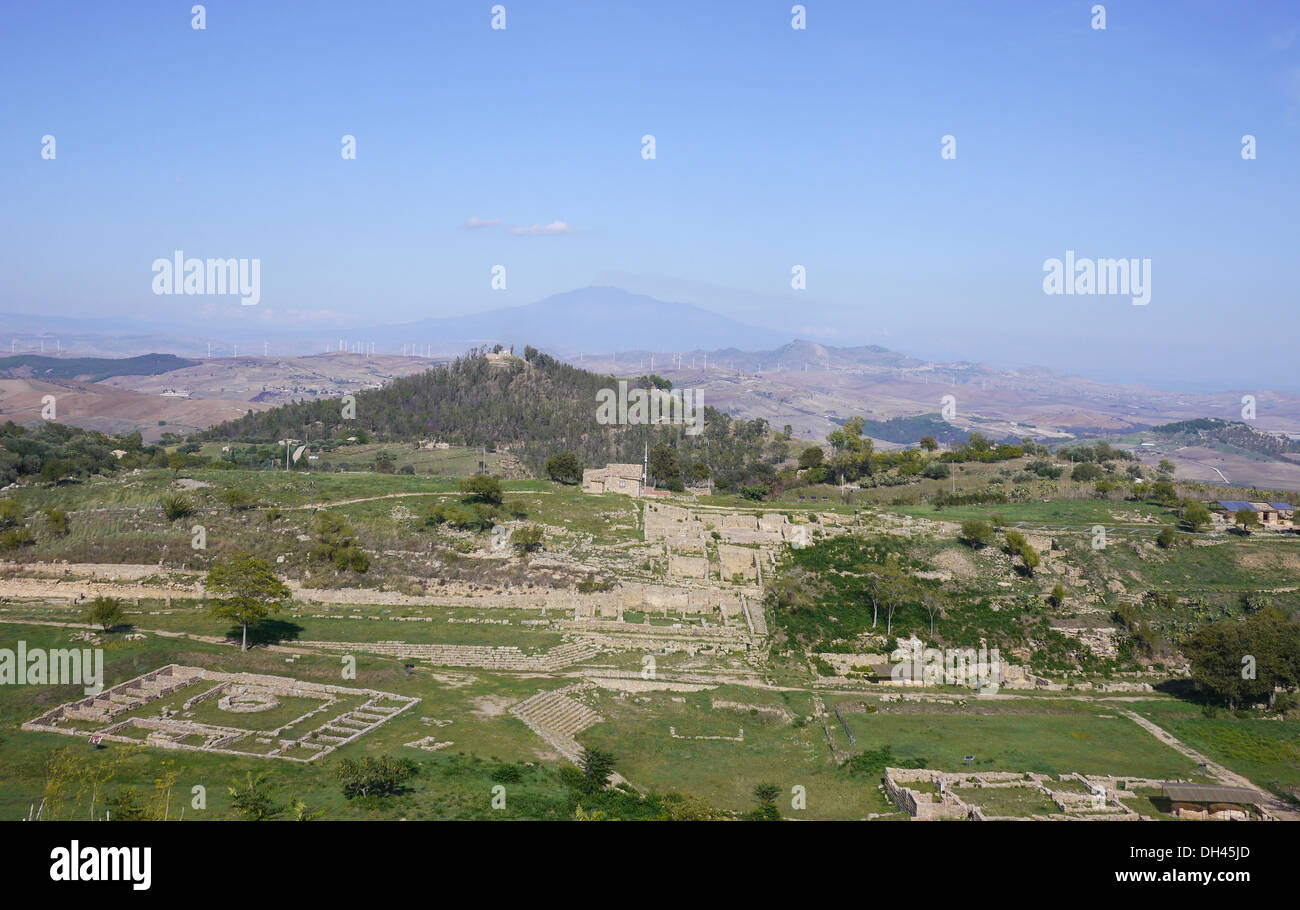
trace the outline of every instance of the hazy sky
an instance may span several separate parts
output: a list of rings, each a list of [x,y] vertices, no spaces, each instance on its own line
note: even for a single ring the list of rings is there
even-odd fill
[[[1092,2],[807,2],[807,29],[791,29],[791,1],[505,0],[506,29],[491,29],[491,2],[208,2],[204,31],[191,28],[191,2],[44,2],[0,5],[0,312],[148,318],[164,330],[202,318],[370,324],[512,306],[599,281],[658,293],[823,342],[884,344],[919,356],[1040,364],[1106,379],[1144,379],[1200,387],[1297,389],[1297,200],[1300,181],[1300,3],[1106,2],[1106,30],[1090,28]],[[260,258],[262,303],[243,309],[234,297],[154,296],[150,263],[179,249],[192,256]],[[1046,296],[1042,263],[1069,250],[1081,257],[1151,259],[1151,304],[1133,307],[1128,296]],[[794,264],[807,267],[807,291],[789,287]],[[495,264],[507,266],[507,291],[490,289]],[[342,135],[356,136],[356,161],[340,157]],[[1258,158],[1242,160],[1242,135],[1256,136]],[[642,135],[655,135],[656,159],[642,159]],[[956,137],[956,159],[940,157],[942,136]],[[42,158],[42,136],[56,137],[56,159]]]

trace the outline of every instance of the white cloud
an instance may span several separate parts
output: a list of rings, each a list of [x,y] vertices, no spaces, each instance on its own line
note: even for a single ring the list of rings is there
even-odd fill
[[[493,218],[485,219],[472,216],[463,223],[462,228],[468,230],[473,230],[481,228],[495,227],[501,224],[501,218]]]
[[[579,233],[579,229],[573,227],[562,221],[557,220],[547,225],[515,226],[508,229],[511,234],[518,236],[559,236]]]

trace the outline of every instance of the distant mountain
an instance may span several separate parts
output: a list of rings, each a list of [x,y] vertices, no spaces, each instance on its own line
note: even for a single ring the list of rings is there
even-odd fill
[[[742,350],[734,346],[712,351],[692,351],[687,354],[701,356],[706,353],[712,363],[750,372],[817,370],[852,370],[866,368],[913,369],[926,365],[924,361],[878,346],[833,347],[806,340],[796,340],[769,350]]]
[[[433,345],[434,353],[457,353],[479,344],[513,345],[520,351],[525,343],[562,355],[588,351],[643,350],[676,351],[727,346],[753,348],[775,347],[788,337],[779,332],[756,327],[690,304],[666,302],[610,287],[588,287],[553,295],[531,304],[454,317],[428,319],[392,326],[375,327],[352,333],[389,346],[408,342]]]
[[[73,379],[85,382],[98,382],[115,376],[152,376],[197,365],[200,361],[183,359],[170,354],[153,353],[129,358],[63,357],[29,354],[0,357],[0,376],[15,378],[58,379]]]

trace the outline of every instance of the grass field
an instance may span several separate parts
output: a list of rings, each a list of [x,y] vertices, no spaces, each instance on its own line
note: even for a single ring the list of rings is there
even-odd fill
[[[1060,811],[1051,800],[1035,786],[1018,786],[1001,788],[986,787],[968,788],[954,788],[953,792],[967,804],[979,807],[989,816],[1012,817],[1046,816]]]
[[[1220,710],[1212,717],[1204,716],[1199,706],[1170,700],[1134,704],[1134,710],[1158,724],[1188,745],[1210,758],[1246,776],[1258,785],[1280,794],[1290,792],[1300,798],[1300,720],[1293,718],[1279,719],[1259,716],[1255,711],[1243,718]]]
[[[713,805],[739,812],[754,808],[753,788],[761,782],[778,783],[784,796],[777,802],[783,814],[816,819],[858,819],[870,814],[896,811],[879,795],[877,780],[853,777],[833,763],[820,725],[783,723],[766,715],[710,710],[708,693],[652,693],[635,699],[603,694],[595,707],[607,720],[582,734],[580,741],[609,750],[617,757],[619,771],[639,784],[663,791],[673,789],[701,796]],[[675,728],[679,736],[735,736],[743,726],[744,742],[672,737],[669,727]],[[811,711],[810,697],[791,693],[790,708],[802,715]],[[791,790],[797,785],[806,789],[807,810],[791,809]],[[730,693],[732,698],[753,698],[742,691]]]
[[[1196,764],[1163,744],[1122,716],[1098,717],[1112,712],[1044,704],[1027,707],[1016,701],[1016,707],[978,714],[958,711],[929,710],[905,713],[845,714],[857,740],[856,750],[872,750],[888,745],[899,760],[920,759],[930,768],[949,771],[974,770],[1047,773],[1055,776],[1071,772],[1162,778],[1196,777],[1200,772]],[[963,759],[969,754],[975,757],[969,766]]]

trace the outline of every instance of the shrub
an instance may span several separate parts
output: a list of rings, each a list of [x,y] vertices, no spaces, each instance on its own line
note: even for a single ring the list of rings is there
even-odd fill
[[[331,561],[339,572],[349,569],[359,572],[365,572],[369,565],[369,558],[355,543],[353,530],[349,524],[340,517],[328,511],[322,511],[318,517],[315,529],[316,541],[309,551],[312,558],[322,561]]]
[[[992,541],[994,533],[993,526],[986,522],[973,520],[964,520],[961,524],[961,538],[973,549],[978,549],[987,545]]]
[[[401,791],[406,781],[417,773],[418,768],[412,760],[383,755],[376,757],[364,757],[360,759],[345,759],[335,768],[335,777],[341,782],[344,795],[349,799],[371,796],[390,796]]]
[[[174,521],[192,514],[194,506],[191,500],[183,494],[175,493],[170,493],[163,496],[160,502],[164,515],[169,521]]]
[[[100,626],[106,632],[125,621],[125,614],[119,600],[101,595],[94,598],[86,609],[86,618],[89,623]]]
[[[16,526],[22,522],[25,514],[21,504],[11,499],[2,499],[0,502],[0,528],[8,528]]]
[[[239,487],[232,487],[221,495],[221,500],[234,512],[246,511],[256,506],[256,499],[247,491]]]
[[[1183,520],[1191,531],[1199,531],[1201,527],[1209,523],[1211,519],[1210,510],[1203,504],[1195,500],[1186,502],[1183,512]]]
[[[493,769],[490,775],[490,779],[494,782],[503,784],[508,783],[517,783],[523,778],[520,769],[517,765],[510,763],[504,763]]]
[[[31,531],[25,527],[9,528],[0,535],[0,549],[13,550],[29,545],[34,542],[34,537]]]
[[[460,491],[467,494],[467,501],[486,503],[493,505],[500,505],[502,501],[502,492],[500,481],[495,477],[484,474],[478,474],[471,477],[462,479],[459,484]]]
[[[536,525],[529,525],[515,530],[511,537],[511,544],[521,553],[532,552],[541,548],[544,535],[543,529]]]
[[[47,531],[54,536],[63,536],[68,533],[69,525],[68,513],[64,509],[54,508],[45,508],[42,513],[45,521]]]
[[[1093,482],[1103,477],[1106,472],[1098,465],[1091,462],[1084,462],[1077,465],[1071,473],[1071,479],[1077,482]]]

